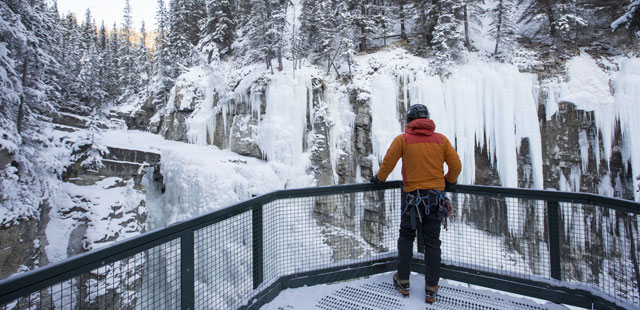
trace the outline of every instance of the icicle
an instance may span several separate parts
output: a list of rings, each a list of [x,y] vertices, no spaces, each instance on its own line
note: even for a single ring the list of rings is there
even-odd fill
[[[638,133],[640,133],[640,59],[636,58],[622,60],[620,65],[621,69],[615,80],[615,93],[616,111],[617,117],[620,121],[621,130],[623,137],[623,160],[625,164],[630,161],[631,163],[633,182],[633,190],[637,189],[640,181],[634,177],[640,176],[640,137]],[[635,200],[640,202],[640,192],[635,191]]]
[[[388,148],[395,137],[402,133],[402,128],[400,127],[397,102],[398,100],[398,81],[390,76],[381,74],[373,77],[371,84],[370,111],[372,120],[371,123],[371,137],[373,154],[378,162],[382,162]],[[397,164],[395,169],[388,178],[390,180],[398,180],[402,179],[401,172],[401,164]]]
[[[581,162],[582,173],[586,173],[588,168],[589,154],[588,150],[589,148],[589,142],[587,136],[587,134],[585,130],[581,130],[579,134],[579,146],[580,150]]]
[[[273,77],[266,90],[266,112],[260,126],[259,132],[260,132],[259,146],[266,158],[271,161],[275,161],[289,165],[300,165],[302,157],[304,133],[306,132],[307,96],[309,83],[304,80],[294,79],[288,76],[282,76],[278,75]]]

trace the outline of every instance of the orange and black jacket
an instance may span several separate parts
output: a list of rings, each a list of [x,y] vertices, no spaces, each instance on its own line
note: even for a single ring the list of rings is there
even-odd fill
[[[385,156],[376,177],[381,181],[385,181],[394,168],[398,160],[402,158],[402,174],[405,193],[420,189],[445,190],[445,179],[451,183],[455,183],[462,167],[460,159],[456,151],[445,136],[435,132],[435,124],[431,119],[420,118],[412,121],[408,124],[404,134],[399,135],[394,139]],[[444,162],[448,167],[448,173],[444,176]]]

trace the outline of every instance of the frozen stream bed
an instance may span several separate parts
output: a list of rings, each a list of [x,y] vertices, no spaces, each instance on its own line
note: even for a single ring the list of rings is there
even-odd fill
[[[444,280],[440,281],[439,295],[436,302],[432,305],[426,304],[424,300],[424,276],[412,272],[410,296],[405,298],[395,289],[391,280],[393,272],[373,276],[369,278],[331,284],[285,290],[275,299],[261,308],[263,310],[288,310],[311,309],[352,310],[389,310],[412,309],[481,309],[485,310],[520,309],[534,310],[541,309],[568,309],[567,307],[549,302],[520,297],[516,297],[477,286],[470,287],[463,283]]]

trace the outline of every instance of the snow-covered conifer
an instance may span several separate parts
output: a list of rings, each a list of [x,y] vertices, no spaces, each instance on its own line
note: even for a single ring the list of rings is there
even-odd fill
[[[106,88],[109,98],[118,98],[121,94],[121,82],[119,69],[120,67],[120,47],[119,47],[121,43],[118,35],[118,31],[115,23],[114,23],[111,30],[109,38],[109,44],[106,61],[107,65],[106,78]]]
[[[514,38],[517,30],[517,26],[515,22],[515,10],[516,8],[514,0],[497,0],[494,7],[491,10],[492,18],[491,29],[491,33],[495,40],[495,47],[493,52],[495,56],[502,51],[507,51],[514,45]]]
[[[169,76],[175,78],[186,70],[185,69],[194,64],[193,53],[198,42],[199,34],[199,20],[196,19],[203,13],[191,11],[192,6],[188,0],[171,0],[169,3],[167,40]]]
[[[207,16],[202,29],[202,38],[200,42],[200,48],[207,56],[207,62],[211,62],[214,51],[218,51],[221,54],[231,54],[231,46],[235,37],[235,23],[232,14],[232,7],[228,0],[220,0],[218,1],[207,1],[206,6]]]
[[[612,29],[615,30],[621,25],[623,25],[633,33],[634,33],[636,37],[640,37],[640,0],[630,0],[630,4],[627,6],[625,14],[620,17],[614,21],[611,25]]]
[[[587,22],[578,13],[578,8],[576,0],[560,0],[556,1],[546,0],[519,0],[518,4],[526,7],[520,19],[521,22],[533,29],[532,36],[547,35],[554,39],[558,39],[569,40],[575,38],[571,35],[581,27],[586,26]]]
[[[140,40],[134,54],[135,56],[135,75],[136,79],[135,84],[136,87],[135,92],[139,92],[147,88],[150,82],[151,77],[152,73],[152,66],[146,41],[147,39],[147,33],[145,28],[145,24],[146,23],[142,22],[140,33]]]
[[[130,89],[130,87],[135,85],[136,81],[135,76],[134,55],[133,50],[134,50],[132,42],[132,23],[131,9],[129,0],[126,0],[123,15],[123,21],[121,25],[120,34],[118,38],[120,38],[118,55],[119,59],[118,64],[120,89],[125,96],[135,92],[135,89]]]
[[[439,3],[439,7],[437,21],[433,30],[433,36],[431,40],[431,47],[432,53],[435,57],[436,63],[443,68],[448,67],[451,61],[457,61],[462,59],[465,48],[464,45],[464,32],[462,19],[463,17],[463,3],[459,0],[453,0]]]
[[[285,40],[286,24],[286,11],[288,2],[273,0],[258,0],[252,3],[251,12],[251,16],[246,25],[247,38],[249,41],[249,47],[252,49],[250,57],[256,60],[260,59],[264,60],[268,68],[273,69],[272,59],[278,57],[280,67],[283,45]]]

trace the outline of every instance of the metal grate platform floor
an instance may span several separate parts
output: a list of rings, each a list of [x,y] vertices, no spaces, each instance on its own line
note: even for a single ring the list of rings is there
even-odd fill
[[[505,309],[522,310],[548,310],[567,309],[566,307],[549,302],[542,304],[533,299],[517,297],[490,290],[475,287],[471,288],[461,283],[441,280],[438,297],[435,304],[426,304],[424,300],[424,277],[417,274],[412,274],[410,296],[405,298],[395,289],[391,281],[392,273],[386,273],[368,278],[334,284],[284,290],[275,300],[260,309],[265,310],[296,310],[311,309],[334,310],[366,310],[433,309],[456,309],[499,310]]]

